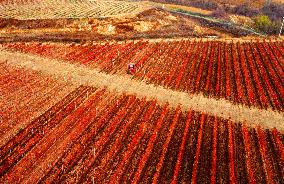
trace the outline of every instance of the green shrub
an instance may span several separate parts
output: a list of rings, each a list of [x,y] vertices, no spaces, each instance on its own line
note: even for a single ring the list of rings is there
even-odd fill
[[[267,15],[260,15],[254,18],[255,28],[257,30],[260,32],[262,32],[270,35],[274,35],[278,34],[281,26],[282,21],[278,20],[276,20],[272,21]]]
[[[260,16],[256,16],[254,19],[255,24],[255,28],[259,31],[267,33],[269,32],[269,29],[272,23],[269,17],[265,15],[258,15]]]

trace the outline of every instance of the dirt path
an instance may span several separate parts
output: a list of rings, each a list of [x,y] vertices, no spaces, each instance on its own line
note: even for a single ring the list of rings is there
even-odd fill
[[[183,110],[193,109],[193,110],[205,112],[209,114],[216,115],[227,119],[228,118],[235,122],[246,122],[250,125],[255,125],[259,124],[266,128],[271,128],[275,127],[282,132],[284,131],[284,119],[283,112],[279,113],[271,110],[263,110],[255,108],[250,108],[238,105],[235,105],[230,102],[223,99],[219,100],[212,98],[207,98],[198,94],[192,94],[166,89],[160,86],[149,85],[144,82],[133,80],[129,76],[113,75],[102,73],[95,69],[90,69],[86,67],[82,66],[69,64],[58,60],[48,59],[37,56],[26,54],[8,51],[0,48],[0,61],[5,61],[9,64],[22,67],[29,69],[40,71],[45,74],[51,75],[57,78],[77,84],[91,85],[97,87],[106,87],[110,90],[120,93],[124,93],[135,94],[139,97],[146,97],[150,99],[156,98],[161,104],[168,102],[171,107],[176,107],[180,104]]]

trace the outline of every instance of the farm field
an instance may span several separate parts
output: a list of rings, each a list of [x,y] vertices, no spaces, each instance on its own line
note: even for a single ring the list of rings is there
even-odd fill
[[[18,130],[23,128],[35,118],[42,114],[69,93],[74,90],[75,86],[62,81],[62,83],[54,79],[47,76],[39,75],[39,72],[33,71],[29,71],[16,67],[9,66],[2,61],[0,65],[1,69],[1,85],[0,94],[1,96],[0,101],[1,107],[0,118],[1,116],[0,123],[1,121],[0,130],[1,135],[0,138],[0,145],[2,145],[4,141],[9,140],[12,136],[16,134]]]
[[[207,97],[220,98],[225,99],[237,104],[241,104],[249,107],[255,106],[261,109],[272,109],[283,113],[283,98],[284,94],[283,83],[283,74],[284,48],[283,42],[277,41],[264,41],[236,43],[217,41],[187,40],[179,41],[160,41],[156,42],[142,41],[122,43],[117,42],[101,44],[50,44],[31,42],[33,43],[19,43],[5,44],[2,46],[14,50],[39,55],[44,57],[60,59],[72,64],[78,64],[93,68],[97,68],[104,73],[126,75],[126,67],[128,63],[135,63],[137,72],[133,75],[134,79],[157,85],[161,85],[169,89],[181,91],[193,94],[201,94]]]
[[[193,110],[182,111],[180,107],[172,108],[167,103],[162,104],[154,99],[139,98],[130,94],[121,94],[110,91],[106,88],[99,88],[77,84],[60,91],[60,96],[55,91],[37,89],[45,86],[38,85],[30,89],[41,91],[39,97],[44,100],[40,95],[44,94],[53,97],[51,106],[44,112],[25,122],[17,122],[18,130],[15,126],[11,130],[15,130],[12,137],[1,138],[0,167],[0,183],[70,182],[83,183],[91,182],[100,183],[113,183],[130,181],[134,183],[171,182],[232,182],[281,183],[283,174],[284,135],[276,129],[267,130],[260,127],[252,127],[243,122],[237,122]],[[23,92],[37,93],[26,90],[33,85],[43,78],[50,86],[55,85],[42,74],[20,68],[15,68],[2,62],[1,67],[1,84],[7,79],[16,78],[10,84],[22,90],[13,91],[7,86],[1,87],[1,93],[8,102],[8,96],[16,96],[21,99],[13,103],[14,107],[19,107],[26,101],[31,101]],[[42,107],[42,102],[33,105],[34,109]],[[7,114],[15,112],[11,109],[5,108]],[[4,125],[11,124],[4,119]],[[20,120],[15,115],[13,119]],[[60,100],[53,99],[57,96]],[[16,72],[22,74],[17,76]]]
[[[193,17],[171,12],[156,5],[147,1],[141,1],[137,2],[129,1],[103,0],[96,1],[86,0],[46,0],[40,1],[36,0],[24,1],[4,0],[0,2],[0,28],[0,42],[15,41],[70,41],[77,42],[81,40],[90,40],[94,41],[109,40],[128,40],[146,38],[161,38],[184,37],[193,37],[212,36],[226,38],[254,35],[254,33],[238,26],[221,25],[218,23],[205,19]],[[245,24],[250,26],[250,21],[236,16],[230,16],[230,20],[235,24],[241,25]]]
[[[260,124],[256,126],[251,121],[248,114],[242,114],[246,120],[238,121],[193,109],[186,109],[178,104],[174,106],[157,98],[144,97],[135,93],[111,90],[106,86],[96,86],[77,83],[60,75],[47,75],[38,68],[36,56],[30,68],[25,67],[29,62],[24,54],[15,66],[5,59],[1,62],[0,78],[1,88],[1,103],[3,107],[0,143],[0,183],[34,183],[39,182],[52,183],[121,183],[125,182],[142,183],[170,182],[177,183],[185,182],[202,183],[206,182],[229,183],[239,182],[246,183],[282,183],[284,163],[284,138],[283,129],[278,129],[277,122],[275,128],[265,128]],[[170,79],[161,77],[174,73],[169,84],[182,79],[182,70],[175,68],[167,70],[174,63],[182,63],[180,67],[186,69],[188,63],[193,62],[191,58],[198,54],[197,47],[203,48],[206,52],[199,51],[200,59],[195,60],[204,68],[213,68],[205,73],[199,69],[190,69],[196,72],[193,79],[218,73],[220,63],[231,63],[230,69],[221,70],[217,78],[223,86],[216,94],[216,88],[207,96],[203,88],[194,88],[185,93],[203,93],[206,98],[227,98],[219,94],[239,95],[231,83],[247,75],[250,83],[240,85],[244,91],[250,89],[243,86],[256,85],[256,81],[263,81],[266,74],[269,83],[259,83],[266,96],[261,98],[259,90],[256,86],[251,93],[261,104],[248,104],[228,98],[230,102],[261,109],[274,108],[273,103],[265,107],[263,99],[273,99],[267,85],[275,86],[277,81],[283,86],[280,75],[283,59],[281,42],[254,42],[236,43],[181,40],[157,42],[143,41],[120,43],[116,42],[91,44],[19,43],[3,44],[2,47],[13,51],[16,59],[20,51],[46,58],[57,58],[71,66],[99,69],[102,74],[124,76],[128,54],[134,59],[128,61],[135,62],[138,67],[136,73],[131,80],[146,82],[157,77],[154,84],[164,86],[166,90],[183,91],[180,87],[175,88],[164,82]],[[243,55],[238,63],[247,63],[242,67],[252,66],[250,62],[263,63],[262,74],[257,67],[245,70],[241,68],[235,70],[240,73],[238,79],[227,76],[237,64],[232,53],[234,47],[243,48]],[[250,55],[255,53],[254,47],[263,47],[273,60],[253,60]],[[283,116],[283,103],[279,102],[274,110]],[[62,72],[59,65],[53,64],[55,73]],[[282,99],[281,92],[276,90],[277,100]],[[163,56],[148,58],[154,52]],[[147,70],[150,75],[148,79],[142,70]],[[158,65],[163,65],[159,73],[156,72]],[[217,45],[216,49],[212,50],[212,45]],[[270,72],[271,66],[277,66]],[[196,81],[192,86],[199,86]],[[195,45],[196,49],[189,49]],[[209,82],[209,87],[214,85]],[[230,86],[226,91],[226,85]],[[165,53],[175,53],[170,55]]]
[[[250,20],[233,14],[228,15],[228,20],[234,18],[234,25],[211,21],[212,12],[196,8],[170,4],[165,5],[146,1],[90,0],[0,0],[0,184],[35,183],[169,183],[241,183],[256,184],[260,183],[279,184],[284,183],[284,46],[283,37],[264,37],[238,26]],[[195,14],[201,13],[208,17],[189,16],[172,11],[166,8],[183,8]],[[211,1],[232,8],[244,2],[216,0]],[[268,1],[256,0],[251,2],[250,7],[258,7]],[[187,4],[197,2],[193,0],[188,2],[176,1],[175,3]],[[157,0],[157,2],[172,2],[168,0]]]
[[[16,1],[12,1],[0,1],[1,12],[0,15],[1,18],[12,18],[20,20],[43,19],[73,18],[82,18],[93,17],[97,18],[117,16],[139,13],[149,8],[147,4],[123,1],[115,1],[109,0],[105,1],[99,0],[100,1],[82,0],[75,1],[69,0],[48,0]]]

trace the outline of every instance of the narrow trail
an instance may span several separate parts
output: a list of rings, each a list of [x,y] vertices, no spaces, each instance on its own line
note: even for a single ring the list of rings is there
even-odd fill
[[[37,56],[17,52],[13,52],[2,49],[0,49],[0,61],[11,65],[39,71],[44,74],[51,75],[60,80],[64,80],[76,84],[80,84],[98,87],[107,87],[110,91],[114,91],[120,93],[134,94],[140,97],[146,97],[149,99],[157,99],[162,104],[168,102],[171,107],[181,106],[182,110],[186,111],[190,109],[197,111],[201,111],[212,115],[216,115],[223,118],[230,119],[235,122],[244,122],[251,126],[260,125],[265,128],[269,128],[270,129],[275,127],[282,132],[284,131],[284,119],[283,112],[276,112],[270,109],[266,110],[262,110],[255,107],[251,108],[244,106],[233,104],[227,100],[221,99],[208,98],[198,94],[190,94],[183,92],[175,91],[158,86],[150,85],[142,81],[136,81],[128,76],[116,75],[111,75],[99,72],[97,69],[91,69],[83,66],[71,64],[57,60],[44,58]]]

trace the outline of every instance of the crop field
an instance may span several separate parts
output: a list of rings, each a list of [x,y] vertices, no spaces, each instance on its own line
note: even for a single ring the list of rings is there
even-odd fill
[[[44,76],[39,75],[39,72],[31,71],[27,71],[19,68],[11,67],[4,63],[0,63],[1,71],[1,83],[0,96],[1,94],[0,102],[1,106],[0,119],[1,124],[0,127],[1,138],[0,145],[6,140],[10,138],[20,129],[28,124],[33,119],[43,113],[47,110],[63,97],[69,93],[74,90],[74,86],[65,82],[59,82],[50,77]]]
[[[21,20],[42,19],[48,19],[71,18],[86,18],[91,17],[95,18],[108,17],[123,15],[136,14],[145,10],[150,7],[142,2],[138,3],[136,2],[118,1],[106,0],[108,1],[101,0],[97,1],[85,0],[39,0],[28,0],[24,1],[16,0],[5,1],[0,1],[0,6],[1,10],[0,17],[3,18],[12,18]]]
[[[0,174],[0,183],[9,184],[32,183],[135,183],[193,183],[242,183],[256,184],[261,183],[284,184],[284,40],[270,37],[260,38],[226,26],[214,25],[198,19],[169,12],[148,1],[110,0],[0,0]],[[221,4],[237,5],[245,1],[231,3],[230,1],[214,0]],[[252,1],[252,7],[260,5],[264,0]],[[134,65],[133,73],[128,71],[129,63]],[[244,34],[248,36],[239,38],[230,38]],[[201,11],[188,6],[192,10]],[[202,11],[210,16],[210,12]]]
[[[283,99],[284,93],[283,82],[283,75],[284,47],[283,42],[265,41],[237,43],[216,41],[197,41],[184,40],[169,42],[165,41],[159,42],[154,42],[142,41],[122,43],[88,44],[74,44],[38,43],[34,42],[30,43],[20,43],[4,44],[3,46],[14,50],[39,55],[44,57],[60,59],[73,64],[78,64],[93,68],[98,68],[103,72],[111,74],[118,74],[122,75],[126,74],[126,67],[128,63],[135,63],[137,70],[133,77],[134,79],[157,85],[161,85],[167,88],[174,90],[183,91],[192,94],[202,94],[208,97],[221,98],[226,99],[234,103],[249,106],[253,106],[263,109],[270,108],[277,111],[283,112]]]
[[[284,135],[276,129],[266,130],[258,126],[254,128],[240,123],[192,110],[182,111],[180,107],[172,108],[153,99],[138,98],[134,95],[114,93],[105,88],[97,88],[89,86],[78,85],[74,86],[59,84],[59,79],[53,79],[36,72],[13,67],[2,62],[0,71],[1,93],[1,103],[4,110],[1,128],[2,133],[0,140],[0,183],[31,183],[40,182],[49,183],[53,182],[84,183],[113,183],[130,181],[134,183],[172,182],[177,183],[190,181],[194,183],[216,182],[267,183],[282,183],[281,177],[284,173]],[[29,107],[33,112],[37,109],[43,109],[42,103],[49,108],[29,119]],[[4,104],[9,101],[13,104]],[[4,129],[7,125],[8,129]]]
[[[1,106],[0,167],[0,183],[123,183],[127,182],[136,183],[189,183],[283,183],[284,169],[284,138],[283,129],[266,129],[261,126],[251,126],[249,122],[237,122],[193,109],[183,110],[180,105],[174,107],[167,103],[162,103],[156,99],[151,99],[124,92],[111,91],[105,86],[98,87],[76,83],[54,76],[41,73],[37,68],[27,69],[20,59],[18,68],[3,59],[0,63]],[[98,69],[109,75],[125,75],[128,62],[136,63],[137,71],[132,79],[163,86],[170,90],[186,91],[191,94],[200,93],[209,98],[225,98],[231,102],[249,107],[256,107],[263,110],[271,108],[279,113],[283,113],[283,42],[255,42],[233,43],[214,41],[183,40],[155,42],[142,41],[119,43],[89,44],[27,43],[6,43],[1,46],[12,51],[23,52],[42,57],[61,60],[76,67],[81,66]]]

